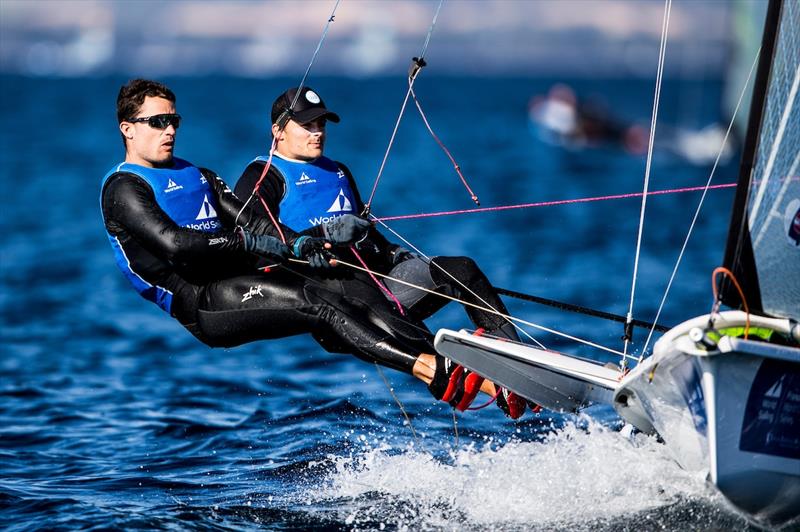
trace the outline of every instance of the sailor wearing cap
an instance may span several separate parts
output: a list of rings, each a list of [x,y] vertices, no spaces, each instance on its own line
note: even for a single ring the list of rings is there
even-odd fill
[[[507,316],[506,308],[489,281],[473,260],[467,257],[435,257],[428,261],[389,241],[366,220],[358,216],[365,208],[353,178],[346,165],[323,156],[327,121],[338,123],[340,116],[329,110],[317,92],[309,87],[289,89],[276,98],[272,106],[271,129],[275,144],[274,157],[258,156],[245,169],[235,187],[235,194],[243,200],[257,194],[261,200],[256,207],[293,230],[311,236],[323,237],[335,243],[357,240],[358,255],[372,270],[410,284],[455,297],[479,306],[489,306]],[[464,394],[467,373],[437,354],[428,364],[435,369],[429,388],[435,397],[446,399],[463,410],[477,394],[477,388]],[[386,286],[403,306],[408,316],[416,321],[426,319],[442,308],[449,300],[387,278]],[[497,336],[519,341],[514,326],[496,314],[465,305],[468,316],[477,327]],[[496,401],[507,415],[517,418],[525,411],[524,400],[501,389]],[[351,250],[343,248],[336,251],[340,257],[350,259]],[[453,387],[459,388],[455,400],[450,394]],[[363,290],[369,284],[351,285]]]

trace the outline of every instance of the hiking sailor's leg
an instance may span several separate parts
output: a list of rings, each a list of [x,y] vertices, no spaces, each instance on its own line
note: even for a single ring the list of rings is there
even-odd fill
[[[463,300],[478,306],[493,309],[502,314],[508,314],[507,309],[487,278],[472,259],[465,257],[434,257],[430,263],[418,257],[400,263],[391,270],[385,284],[415,318],[422,320],[429,317],[449,303],[449,299],[391,280],[398,279],[407,283]],[[483,328],[490,334],[517,341],[519,340],[515,327],[504,318],[489,310],[483,310],[464,304],[467,315],[476,327]]]
[[[486,276],[480,269],[473,259],[466,257],[433,257],[430,269],[432,279],[439,286],[447,286],[456,294],[458,298],[478,306],[493,309],[498,313],[492,312],[465,305],[466,312],[473,323],[478,327],[484,328],[490,334],[510,339],[514,341],[519,341],[519,337],[514,326],[497,313],[508,315],[508,311],[505,305]]]

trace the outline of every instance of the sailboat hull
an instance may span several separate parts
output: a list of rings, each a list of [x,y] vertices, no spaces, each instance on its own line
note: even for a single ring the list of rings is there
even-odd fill
[[[800,516],[800,349],[761,342],[724,337],[710,350],[689,339],[689,332],[705,326],[709,318],[705,316],[684,323],[673,329],[656,344],[653,356],[645,360],[623,379],[614,396],[614,406],[621,416],[642,430],[657,433],[664,441],[678,463],[687,470],[707,472],[709,480],[736,506],[760,519],[772,522],[783,522]],[[714,322],[717,328],[743,326],[745,315],[739,312],[731,312]],[[786,328],[789,321],[755,318],[752,327]]]

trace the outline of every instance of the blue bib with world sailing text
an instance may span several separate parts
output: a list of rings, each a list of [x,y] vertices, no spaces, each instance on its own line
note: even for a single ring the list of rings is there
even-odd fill
[[[284,179],[285,185],[285,193],[279,205],[279,220],[295,231],[302,231],[310,227],[318,225],[345,214],[356,214],[355,195],[345,172],[333,161],[323,156],[311,162],[287,160],[275,155],[270,164],[277,169]],[[259,157],[255,160],[266,162],[267,157]]]
[[[124,172],[136,175],[147,183],[152,190],[158,205],[170,219],[180,226],[204,232],[214,233],[222,229],[222,225],[218,218],[216,198],[210,185],[199,169],[186,161],[175,158],[173,168],[151,168],[129,163],[122,163],[114,167],[104,176],[101,186],[101,204],[102,202],[102,191],[108,179],[113,175]],[[172,293],[163,287],[152,285],[134,271],[122,247],[116,237],[107,232],[119,268],[139,293],[169,313],[172,300]]]

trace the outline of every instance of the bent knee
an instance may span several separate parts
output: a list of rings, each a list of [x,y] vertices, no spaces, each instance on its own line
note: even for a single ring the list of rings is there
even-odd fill
[[[477,264],[472,258],[464,256],[457,256],[453,257],[436,257],[431,260],[436,265],[431,268],[431,275],[437,283],[448,282],[451,280],[447,273],[451,275],[457,279],[462,281],[466,281],[483,275]]]

